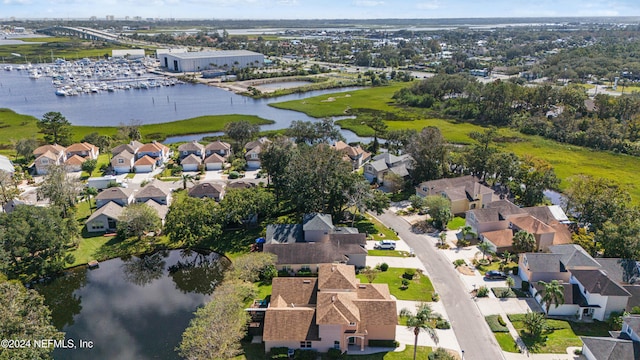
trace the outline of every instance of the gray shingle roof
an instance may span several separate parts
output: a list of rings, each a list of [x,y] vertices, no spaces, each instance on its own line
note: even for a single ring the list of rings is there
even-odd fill
[[[128,189],[117,187],[113,187],[102,190],[95,198],[97,200],[118,200],[120,199],[125,200],[129,198],[131,191]]]
[[[303,231],[332,231],[334,228],[331,215],[329,214],[324,214],[316,213],[314,214],[305,214],[303,221]]]
[[[527,267],[531,272],[559,272],[564,271],[562,266],[561,261],[562,256],[560,254],[538,253],[526,253]]]
[[[549,249],[553,254],[562,254],[562,262],[567,269],[578,268],[594,268],[596,269],[601,267],[599,263],[590,256],[581,246],[573,244],[568,244],[564,245],[558,245],[550,246]]]
[[[593,355],[595,359],[602,360],[636,360],[640,358],[640,345],[639,343],[626,340],[622,340],[613,338],[599,337],[581,337],[584,345]]]
[[[631,294],[612,280],[606,276],[606,274],[599,269],[595,269],[581,270],[573,269],[570,274],[579,281],[588,292],[595,293],[606,296],[631,296]]]
[[[303,242],[304,238],[302,229],[302,225],[298,224],[271,224],[267,226],[266,233],[266,244],[276,243],[280,243],[289,244],[297,242]]]
[[[101,215],[105,215],[109,218],[117,220],[122,213],[123,207],[114,202],[110,202],[98,209],[88,218],[86,222],[89,222]]]
[[[135,196],[137,198],[157,198],[166,197],[167,193],[163,190],[153,185],[147,185],[141,189]]]

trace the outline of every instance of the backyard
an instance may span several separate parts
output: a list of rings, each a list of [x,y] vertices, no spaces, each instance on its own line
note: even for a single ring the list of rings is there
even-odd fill
[[[391,295],[395,296],[399,300],[403,300],[422,301],[427,302],[432,301],[432,296],[434,292],[434,288],[430,280],[427,276],[416,271],[412,280],[408,280],[408,286],[404,287],[402,282],[403,276],[407,270],[412,271],[415,269],[395,268],[388,268],[388,270],[378,274],[373,281],[373,283],[383,283],[388,284]],[[368,283],[369,282],[363,274],[356,275],[361,282],[362,283]]]

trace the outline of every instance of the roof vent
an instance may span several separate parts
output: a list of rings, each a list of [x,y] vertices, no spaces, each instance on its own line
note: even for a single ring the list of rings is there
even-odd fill
[[[294,308],[295,308],[295,307],[294,303],[291,303],[291,307]]]
[[[367,287],[366,285],[361,284],[360,286],[359,284],[359,288],[364,289],[368,288]]]
[[[335,302],[336,298],[335,299],[335,295],[332,295],[331,300],[332,303]]]
[[[311,282],[311,280],[303,280],[303,283],[306,284],[310,284]]]

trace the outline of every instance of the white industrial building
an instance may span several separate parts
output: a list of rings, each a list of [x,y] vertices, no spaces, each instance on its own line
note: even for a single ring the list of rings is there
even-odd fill
[[[159,59],[162,66],[172,71],[181,72],[194,72],[213,69],[224,69],[252,67],[262,67],[264,63],[264,55],[259,53],[245,50],[226,50],[222,51],[197,52],[177,53],[170,53],[158,54]]]

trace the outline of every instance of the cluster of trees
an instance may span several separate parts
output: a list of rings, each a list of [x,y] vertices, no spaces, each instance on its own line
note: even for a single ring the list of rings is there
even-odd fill
[[[412,87],[400,89],[393,97],[397,102],[411,106],[435,109],[444,115],[462,120],[478,122],[486,125],[511,126],[526,134],[540,135],[559,141],[597,149],[612,150],[640,156],[640,96],[629,94],[617,97],[599,93],[594,100],[595,111],[589,111],[586,105],[587,96],[584,88],[574,85],[559,87],[544,85],[531,87],[519,85],[512,81],[497,81],[483,84],[468,75],[458,74],[450,75],[440,74],[416,83]]]

